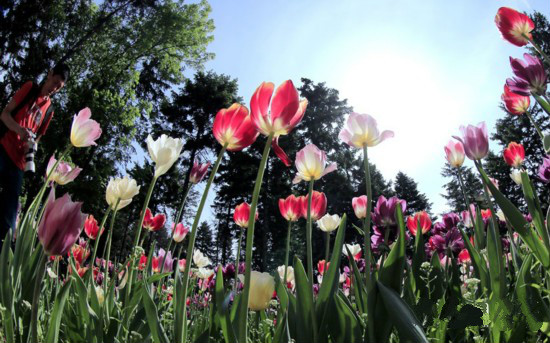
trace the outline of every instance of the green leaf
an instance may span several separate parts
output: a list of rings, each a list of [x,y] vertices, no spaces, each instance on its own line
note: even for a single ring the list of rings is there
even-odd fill
[[[543,322],[549,320],[545,313],[548,313],[548,308],[544,302],[539,291],[530,285],[530,284],[534,282],[531,276],[530,271],[533,260],[531,253],[525,259],[520,269],[515,289],[522,312],[524,314],[531,331],[538,331],[541,327]]]
[[[313,304],[313,291],[311,288],[303,266],[300,260],[295,255],[294,260],[294,268],[297,298],[297,307],[296,311],[297,313],[298,329],[296,341],[299,342],[314,342],[314,330],[315,330],[313,317],[315,314]]]
[[[421,277],[421,265],[426,259],[423,235],[421,230],[418,230],[415,236],[415,243],[413,256],[412,261],[412,275],[414,279],[414,287],[413,291],[416,296],[425,297],[427,293],[426,285],[425,281]],[[417,226],[420,227],[420,225]]]
[[[45,342],[52,343],[58,343],[60,325],[63,314],[64,307],[67,299],[73,278],[68,278],[68,281],[63,285],[61,289],[57,295],[55,300],[53,309],[50,316],[50,319],[46,335]]]
[[[531,94],[544,110],[546,113],[550,115],[550,104],[542,97],[536,94],[532,93]]]
[[[400,204],[398,203],[395,210],[396,214],[397,223],[399,230],[399,234],[396,242],[380,270],[380,276],[379,280],[385,285],[393,289],[400,294],[403,281],[403,277],[405,258],[405,226],[402,212]]]
[[[147,283],[150,284],[157,282],[168,276],[172,275],[171,271],[166,273],[159,274],[155,274],[151,276],[147,279]]]
[[[218,272],[216,278],[215,293],[217,314],[219,317],[219,323],[221,327],[225,341],[227,343],[236,342],[236,337],[230,320],[229,313],[229,306],[231,295],[230,293],[226,298],[224,292],[223,276],[222,268],[218,266]]]
[[[550,249],[550,240],[546,226],[544,222],[544,216],[540,204],[539,200],[533,189],[533,187],[528,175],[526,171],[521,172],[522,182],[522,188],[524,193],[524,197],[527,203],[530,214],[531,214],[532,220],[540,236],[546,245],[547,249]]]
[[[482,310],[470,304],[465,304],[467,305],[462,306],[457,315],[453,318],[449,324],[449,329],[463,330],[470,326],[482,326],[483,322],[482,318],[483,314]]]
[[[90,307],[87,300],[88,299],[87,294],[88,293],[85,285],[83,281],[74,267],[73,263],[70,263],[70,267],[72,270],[72,276],[75,281],[73,285],[75,289],[77,297],[76,298],[80,315],[84,324],[90,324],[90,315],[97,317],[95,313]]]
[[[159,320],[158,315],[158,311],[156,306],[147,290],[147,287],[142,287],[142,293],[143,305],[145,309],[147,322],[153,339],[153,342],[158,343],[168,343],[169,341]]]
[[[463,230],[459,226],[459,229],[463,238],[463,242],[465,243],[466,248],[470,255],[473,267],[476,274],[479,278],[481,282],[482,287],[489,292],[490,290],[489,276],[487,268],[485,261],[479,252],[471,243],[468,237]]]
[[[352,308],[344,294],[339,291],[334,297],[334,301],[330,303],[330,310],[327,316],[328,318],[327,322],[328,330],[330,333],[331,342],[336,342],[357,343],[362,342],[362,334],[363,330],[360,324],[360,321],[355,312]]]
[[[352,266],[353,274],[353,287],[355,294],[355,298],[360,314],[366,314],[368,309],[367,308],[367,293],[365,288],[363,284],[363,280],[360,273],[354,258],[349,258],[348,260]],[[345,246],[348,256],[352,256],[352,255],[347,246]]]
[[[427,343],[429,342],[423,330],[421,325],[410,308],[399,296],[394,290],[385,286],[382,282],[377,282],[377,286],[390,320],[395,326],[399,334],[399,342],[423,342]]]
[[[550,135],[545,135],[543,141],[543,143],[544,149],[546,153],[550,153]]]

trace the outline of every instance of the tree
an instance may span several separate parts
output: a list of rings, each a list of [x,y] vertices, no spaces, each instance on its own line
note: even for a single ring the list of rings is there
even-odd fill
[[[195,246],[195,250],[199,250],[212,261],[216,261],[216,256],[213,247],[213,234],[211,226],[205,220],[198,226],[197,231]]]
[[[424,193],[420,193],[418,190],[418,184],[412,178],[408,176],[404,173],[400,171],[396,176],[394,186],[394,191],[396,196],[401,199],[406,200],[407,206],[405,214],[407,215],[411,215],[419,211],[427,211],[431,216],[431,208],[432,204]]]
[[[444,186],[446,193],[441,195],[446,199],[448,204],[454,212],[459,212],[467,209],[463,193],[464,191],[470,204],[484,204],[483,191],[482,183],[470,167],[461,166],[459,169],[462,176],[463,183],[465,188],[464,190],[460,186],[458,170],[446,163],[440,175],[452,179]]]

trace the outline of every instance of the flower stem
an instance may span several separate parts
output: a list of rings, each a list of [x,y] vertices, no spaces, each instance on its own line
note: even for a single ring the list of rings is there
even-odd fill
[[[370,276],[372,262],[371,259],[371,250],[370,231],[371,223],[372,201],[372,194],[371,177],[369,168],[370,168],[368,160],[368,148],[366,145],[363,147],[364,161],[364,167],[366,183],[367,202],[366,217],[363,223],[364,238],[365,260],[366,263],[365,268],[365,275],[367,287],[367,290],[370,291],[373,285],[371,275]]]
[[[109,206],[102,219],[99,228],[98,236],[96,238],[93,252],[91,261],[92,265],[95,263],[95,258],[96,258],[99,245],[99,243],[102,233],[102,228],[103,228],[108,217],[111,211],[111,206]],[[92,268],[87,272],[91,275],[93,274],[92,272]],[[90,282],[91,278],[92,277],[89,277],[88,282]]]
[[[543,134],[541,129],[534,119],[529,111],[524,112],[529,119],[535,128],[538,134],[542,141],[543,139],[544,141],[544,134]]]
[[[311,290],[313,287],[313,272],[312,249],[312,221],[311,214],[312,196],[313,190],[314,180],[309,181],[308,200],[307,218],[306,231],[307,256],[308,269],[307,272],[308,272],[308,276]]]
[[[183,277],[183,290],[181,295],[177,293],[177,296],[186,297],[188,289],[189,273],[191,265],[195,241],[198,227],[203,209],[212,183],[215,175],[222,160],[227,147],[225,144],[220,151],[205,187],[197,212],[195,216],[186,253],[186,265]],[[178,343],[186,342],[187,336],[186,324],[182,322],[187,318],[186,313],[186,309],[187,305],[185,300],[184,302],[183,309],[183,315],[178,317],[181,318],[181,322],[174,320],[175,341]],[[176,303],[174,300],[173,305],[175,310]]]
[[[26,340],[29,342],[38,342],[38,334],[37,330],[38,322],[38,308],[40,297],[40,293],[42,281],[44,276],[47,259],[47,255],[43,252],[42,252],[37,268],[33,298],[31,317],[30,340]]]
[[[109,272],[109,265],[111,248],[112,236],[114,228],[114,224],[116,215],[118,211],[118,207],[120,200],[121,199],[118,199],[110,221],[109,232],[107,242],[107,255],[105,260],[105,268],[104,289],[104,293],[107,294],[107,287]],[[93,263],[95,261],[92,261],[92,265]],[[115,276],[116,278],[116,273]]]
[[[330,232],[326,232],[325,235],[326,240],[325,244],[325,264],[329,261],[330,247]],[[325,268],[323,268],[323,273],[325,270]]]
[[[550,65],[550,59],[548,55],[544,53],[544,52],[539,45],[535,43],[532,39],[529,39],[529,37],[526,37],[532,45],[537,52],[541,55],[548,65],[549,63]]]
[[[285,262],[285,266],[283,280],[281,280],[284,284],[286,288],[287,285],[287,272],[289,260],[290,246],[290,241],[291,233],[292,223],[290,220],[288,223],[287,236],[286,243]]]
[[[244,230],[243,228],[240,228],[240,233],[238,243],[236,259],[235,266],[235,270],[234,287],[233,287],[235,294],[237,293],[238,279],[237,277],[239,269],[240,257],[241,251],[242,241]]]
[[[245,276],[244,289],[242,295],[241,304],[242,308],[241,313],[245,313],[244,318],[242,316],[236,326],[238,326],[237,331],[238,333],[237,342],[247,342],[247,325],[249,296],[250,292],[252,260],[252,252],[254,235],[255,219],[256,211],[264,173],[266,165],[269,155],[270,149],[274,134],[272,132],[267,138],[259,167],[255,184],[250,208],[249,225],[247,232],[246,239]]]

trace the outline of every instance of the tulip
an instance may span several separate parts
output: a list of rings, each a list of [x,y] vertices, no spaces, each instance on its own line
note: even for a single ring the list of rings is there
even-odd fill
[[[70,137],[71,142],[73,146],[78,147],[87,147],[93,145],[97,145],[95,141],[101,136],[102,131],[99,124],[95,120],[90,119],[91,115],[90,109],[86,107],[79,112],[78,115],[75,115],[73,120]]]
[[[470,262],[471,259],[468,250],[464,249],[458,254],[458,259],[460,263],[465,263]]]
[[[332,163],[327,168],[326,163],[326,153],[313,144],[309,144],[297,153],[295,164],[298,172],[293,181],[293,183],[298,183],[302,181],[308,181],[317,180],[336,169],[337,167],[336,163]]]
[[[147,263],[147,256],[143,255],[141,255],[141,256],[138,263],[138,268],[139,270],[143,270],[145,267]]]
[[[208,257],[204,256],[200,250],[196,249],[194,252],[193,257],[193,261],[198,268],[203,268],[211,264],[211,262]]]
[[[531,97],[517,94],[511,91],[509,86],[506,83],[504,86],[504,92],[501,97],[505,107],[508,112],[515,115],[519,115],[523,114],[527,112],[530,106],[530,98]]]
[[[298,197],[297,197],[292,194],[285,199],[279,199],[279,207],[281,215],[288,221],[292,222],[296,221],[300,218],[301,214],[301,203]]]
[[[428,214],[424,211],[421,211],[416,213],[412,216],[407,217],[407,226],[410,232],[415,236],[419,227],[418,226],[418,222],[420,222],[420,226],[422,233],[423,234],[424,234],[430,231],[431,225],[431,220]]]
[[[319,262],[318,260],[317,268],[320,275],[324,275],[325,272],[328,271],[329,265],[330,267],[330,262],[326,262],[325,260],[320,260]]]
[[[504,39],[510,43],[519,47],[521,47],[529,43],[532,38],[531,32],[535,27],[534,23],[527,15],[520,13],[513,9],[506,7],[500,7],[495,17],[495,22]]]
[[[164,261],[164,267],[162,270],[165,272],[171,272],[173,269],[173,264],[174,260],[172,257],[171,252],[167,252],[163,249],[161,248],[158,252],[156,257],[153,257],[152,262],[152,268],[155,273],[159,273],[161,269],[160,265],[161,265],[162,261]]]
[[[191,170],[189,181],[194,184],[200,183],[204,177],[210,165],[210,162],[203,164],[199,164],[197,160],[195,160],[193,166]]]
[[[185,238],[189,231],[189,229],[184,226],[183,223],[178,223],[174,229],[174,224],[172,224],[173,237],[172,235],[172,237],[175,242],[178,243],[182,242],[184,238]]]
[[[82,202],[72,202],[70,196],[66,194],[60,198],[55,199],[55,192],[53,187],[48,197],[45,210],[38,228],[38,237],[47,255],[63,255],[67,254],[81,233],[86,216],[81,212]]]
[[[371,116],[367,114],[361,114],[352,112],[349,116],[343,129],[340,131],[339,136],[340,140],[352,147],[359,148],[376,146],[388,138],[394,137],[394,132],[386,130],[380,133],[378,129],[376,120]]]
[[[147,207],[143,221],[143,228],[153,232],[157,231],[164,227],[166,220],[166,216],[163,214],[158,214],[153,217],[151,210]]]
[[[454,141],[450,140],[444,149],[448,163],[453,167],[457,168],[461,167],[464,161],[465,157],[465,153],[463,144],[459,141]]]
[[[511,173],[510,174],[511,179],[518,185],[521,186],[522,184],[521,170],[517,169],[513,169]]]
[[[184,273],[185,272],[186,264],[186,259],[180,259],[178,262],[178,266],[180,273]]]
[[[539,168],[538,172],[538,176],[541,181],[545,183],[549,183],[550,181],[550,156],[543,158],[543,163]]]
[[[311,216],[312,220],[316,221],[326,213],[327,201],[326,196],[323,192],[313,191],[312,195],[311,206]],[[302,217],[307,219],[308,201],[308,196],[301,196],[300,199],[302,207]]]
[[[308,102],[307,100],[299,101],[299,95],[291,80],[287,80],[280,85],[273,95],[274,84],[270,82],[264,82],[257,88],[252,97],[250,103],[252,121],[258,132],[266,136],[273,135],[272,146],[276,154],[286,166],[290,166],[290,160],[278,143],[279,136],[286,135],[291,132],[294,128],[303,118]]]
[[[156,140],[153,140],[152,136],[148,134],[147,141],[148,153],[155,164],[155,172],[154,177],[157,178],[167,172],[178,158],[183,147],[183,143],[181,139],[177,138],[173,138],[164,134]]]
[[[512,167],[519,168],[523,162],[525,157],[525,151],[523,145],[519,144],[515,142],[511,142],[508,146],[503,152],[503,156],[506,163]]]
[[[100,234],[99,230],[100,232],[99,227],[97,221],[94,217],[93,215],[89,215],[85,221],[84,224],[84,230],[86,234],[90,239],[94,240],[97,238],[98,234],[101,235],[104,230],[104,226],[102,229]]]
[[[97,298],[98,301],[100,306],[103,305],[105,297],[104,296],[104,291],[102,287],[100,286],[95,286],[95,290]]]
[[[396,216],[395,218],[396,207],[398,203],[401,205],[401,209],[404,214],[406,207],[406,201],[393,197],[387,200],[384,196],[380,196],[375,207],[372,219],[374,223],[378,226],[382,228],[388,227],[392,227],[396,225]]]
[[[196,273],[197,277],[204,280],[205,279],[207,279],[214,275],[214,271],[213,269],[205,268],[199,268]]]
[[[227,145],[226,149],[230,151],[239,151],[253,144],[259,134],[253,124],[247,108],[237,103],[236,103],[227,109],[221,109],[217,114],[214,120],[213,127],[213,133],[217,141],[222,145]]]
[[[361,248],[359,244],[352,244],[354,245],[349,244],[345,244],[345,248],[343,250],[343,254],[348,257],[349,257],[348,253],[348,249],[349,251],[353,257],[355,261],[357,261],[361,258],[362,252]]]
[[[258,311],[266,309],[269,305],[269,303],[275,290],[275,283],[274,279],[271,275],[267,273],[263,273],[256,271],[251,271],[250,287],[250,291],[248,301],[248,308],[253,311]],[[244,277],[241,273],[238,277],[242,284],[244,282]]]
[[[118,205],[117,209],[119,210],[127,206],[131,203],[133,197],[139,193],[140,188],[134,179],[131,179],[126,176],[123,178],[110,178],[106,191],[106,201],[113,210],[118,201]]]
[[[318,220],[317,219],[317,224],[321,230],[328,233],[333,231],[337,229],[339,227],[341,219],[337,214],[332,215],[326,214]]]
[[[442,216],[442,221],[435,224],[432,230],[433,234],[445,235],[449,231],[456,228],[461,219],[458,214],[451,212],[452,213],[447,213]],[[475,215],[475,208],[472,203],[470,206]]]
[[[78,245],[76,244],[71,247],[70,253],[78,264],[82,265],[89,256],[90,255],[90,251],[84,246]]]
[[[247,228],[249,224],[250,210],[250,206],[248,203],[244,202],[238,205],[237,205],[234,211],[234,220],[237,225],[243,228]],[[255,212],[255,220],[257,220],[259,216],[259,212]]]
[[[290,283],[294,282],[295,278],[294,274],[294,270],[292,266],[287,266],[286,278],[284,277],[285,271],[285,267],[286,266],[282,265],[277,268],[277,271],[279,275],[281,281],[286,281],[284,282]]]
[[[464,149],[467,157],[473,160],[479,160],[483,158],[487,155],[489,146],[488,141],[488,136],[485,122],[480,122],[477,126],[469,125],[467,127],[461,126],[460,130],[462,134],[462,138],[454,136],[453,137],[458,140],[464,145]]]
[[[354,212],[357,218],[360,219],[366,218],[367,210],[367,202],[368,200],[366,195],[363,195],[359,197],[354,197],[352,200],[352,206],[354,210]]]
[[[457,228],[453,228],[453,229],[447,232],[444,236],[436,234],[430,237],[428,244],[432,251],[437,251],[438,253],[445,254],[448,248],[455,253],[459,253],[464,247],[464,243],[461,234]]]
[[[547,76],[542,62],[536,57],[525,53],[524,56],[525,61],[524,61],[510,57],[510,63],[515,77],[507,79],[506,82],[512,92],[524,96],[530,96],[531,94],[540,95],[545,95],[546,90]]]
[[[60,160],[55,170],[51,173],[50,180],[60,185],[64,185],[68,183],[73,181],[79,174],[83,170],[78,167],[73,167],[69,164]],[[46,176],[49,175],[57,161],[53,154],[48,163],[46,172]]]
[[[472,215],[473,216],[473,220],[475,220],[476,212],[475,206],[474,204],[470,204],[470,211],[466,210],[461,212],[462,221],[465,227],[472,228],[473,226],[473,222],[471,217]],[[470,214],[471,211],[471,215]]]

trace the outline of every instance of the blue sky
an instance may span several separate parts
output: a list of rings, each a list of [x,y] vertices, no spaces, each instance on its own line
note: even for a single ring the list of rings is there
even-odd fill
[[[494,131],[495,120],[505,114],[498,108],[505,79],[511,75],[508,56],[520,57],[524,51],[502,40],[494,24],[494,17],[499,7],[508,6],[526,12],[538,11],[550,16],[550,2],[541,0],[479,1],[444,1],[440,0],[418,1],[393,0],[384,1],[211,1],[215,26],[214,41],[208,49],[217,55],[205,67],[239,79],[240,94],[247,104],[255,88],[263,81],[281,82],[290,78],[298,85],[302,76],[336,89],[358,113],[368,113],[376,118],[381,129],[394,130],[395,137],[370,150],[369,157],[379,167],[386,179],[393,179],[400,170],[413,177],[434,204],[434,213],[447,211],[445,200],[439,196],[445,181],[439,174],[445,162],[443,148],[452,135],[458,134],[460,125],[486,121],[490,132]]]

